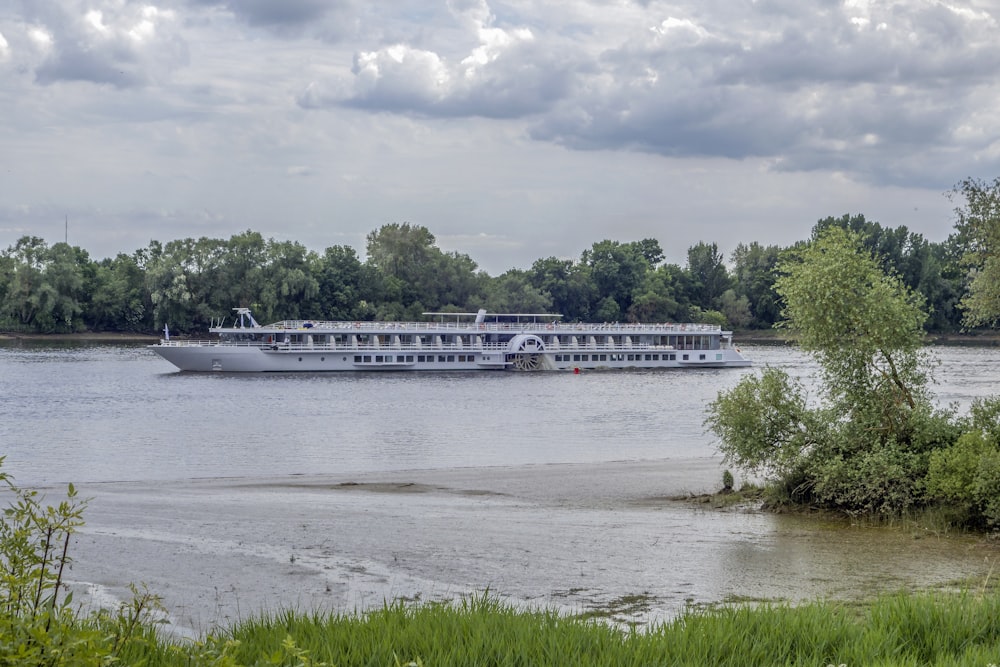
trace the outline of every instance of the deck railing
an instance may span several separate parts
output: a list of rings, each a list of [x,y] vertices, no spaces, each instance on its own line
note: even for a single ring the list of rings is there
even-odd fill
[[[430,322],[335,322],[308,320],[289,320],[260,327],[264,331],[280,330],[307,333],[316,329],[325,333],[332,331],[343,332],[353,331],[361,333],[416,332],[445,332],[465,333],[492,332],[496,333],[541,332],[567,335],[582,331],[597,331],[614,334],[720,333],[721,328],[717,325],[690,323],[664,323],[648,324],[616,323],[594,324],[553,322],[549,323],[509,323],[487,322],[482,323]],[[240,331],[255,332],[259,329],[248,328],[244,329],[224,327],[212,330]]]
[[[507,343],[462,344],[420,345],[409,343],[375,345],[368,343],[353,345],[322,343],[286,343],[282,342],[268,343],[261,341],[181,340],[160,341],[159,345],[167,347],[208,347],[212,346],[231,347],[263,348],[278,352],[288,352],[323,351],[343,353],[360,353],[373,354],[383,352],[396,352],[434,354],[488,352],[507,352],[508,347]],[[707,348],[692,348],[688,349],[667,345],[644,344],[639,342],[628,345],[598,344],[547,346],[544,352],[553,353],[595,352],[691,351],[703,350]]]

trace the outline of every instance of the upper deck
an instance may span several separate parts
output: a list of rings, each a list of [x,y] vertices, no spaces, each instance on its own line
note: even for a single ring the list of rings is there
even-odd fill
[[[254,327],[212,327],[212,333],[235,333],[251,331],[261,333],[296,331],[320,333],[355,331],[369,333],[431,332],[456,333],[481,332],[520,333],[578,334],[584,332],[625,335],[690,333],[719,335],[724,333],[718,325],[687,323],[660,323],[652,324],[630,323],[583,323],[498,321],[468,322],[401,322],[285,320],[266,325]]]

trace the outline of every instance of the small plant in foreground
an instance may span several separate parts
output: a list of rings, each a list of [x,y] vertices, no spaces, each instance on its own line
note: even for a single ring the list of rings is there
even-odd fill
[[[727,469],[723,472],[722,477],[723,491],[728,493],[733,491],[734,482],[734,478],[730,470]]]
[[[147,592],[141,593],[133,587],[133,600],[123,605],[116,614],[101,612],[83,617],[72,608],[72,592],[62,595],[65,588],[64,575],[70,562],[69,549],[71,537],[84,522],[82,516],[87,503],[78,497],[74,485],[68,485],[67,497],[56,505],[45,505],[38,492],[17,487],[7,473],[0,471],[0,493],[11,494],[12,500],[3,510],[0,528],[0,664],[89,665],[106,665],[115,661],[120,649],[133,640],[155,641],[155,633],[150,630],[148,612],[159,600]]]

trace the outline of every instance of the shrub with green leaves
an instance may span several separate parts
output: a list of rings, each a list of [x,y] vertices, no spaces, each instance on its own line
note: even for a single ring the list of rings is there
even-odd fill
[[[1000,527],[1000,467],[992,463],[1000,431],[1000,399],[977,401],[967,419],[957,419],[953,410],[936,410],[927,389],[931,362],[923,346],[922,301],[895,276],[885,274],[858,234],[833,226],[820,231],[810,243],[791,250],[779,264],[775,289],[784,301],[782,325],[794,332],[801,347],[819,363],[819,381],[809,402],[801,385],[779,369],[770,368],[745,376],[734,388],[721,392],[708,408],[707,426],[720,438],[719,447],[727,462],[754,473],[765,474],[784,500],[869,515],[895,516],[929,502],[946,503],[959,511],[965,521]]]
[[[65,500],[54,506],[45,506],[37,491],[20,489],[6,473],[0,471],[0,484],[13,500],[4,510],[0,533],[0,633],[6,640],[0,644],[0,661],[29,661],[62,655],[78,643],[80,638],[67,639],[74,620],[71,608],[72,594],[60,597],[64,585],[63,578],[69,560],[68,551],[71,536],[82,523],[82,514],[85,502],[78,499],[75,488],[70,484]]]
[[[78,497],[75,487],[70,483],[65,499],[54,505],[47,505],[38,491],[19,488],[7,473],[0,470],[0,493],[10,498],[0,520],[0,665],[109,665],[115,662],[120,651],[128,645],[133,652],[137,646],[155,643],[155,632],[148,623],[150,610],[158,604],[158,598],[146,592],[141,593],[133,586],[133,598],[114,612],[96,611],[86,616],[74,608],[72,593],[66,593],[65,574],[70,563],[69,548],[72,535],[83,525],[83,512],[87,503]]]

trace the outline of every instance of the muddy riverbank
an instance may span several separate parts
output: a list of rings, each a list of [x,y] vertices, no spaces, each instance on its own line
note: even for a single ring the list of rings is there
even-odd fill
[[[712,510],[670,498],[717,490],[722,469],[716,458],[662,461],[474,468],[337,475],[212,479],[179,482],[90,484],[80,491],[91,499],[86,525],[74,542],[73,586],[104,605],[127,596],[128,583],[143,583],[162,597],[173,631],[190,636],[250,615],[281,609],[358,611],[393,600],[448,600],[486,588],[516,604],[555,608],[566,613],[592,613],[625,622],[645,623],[672,617],[689,607],[738,600],[866,597],[877,591],[945,586],[989,572],[998,555],[996,549],[978,539],[933,536],[905,530],[876,529],[801,517],[777,516],[739,508]]]

